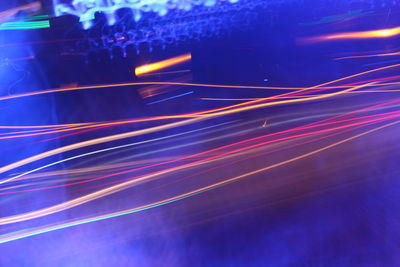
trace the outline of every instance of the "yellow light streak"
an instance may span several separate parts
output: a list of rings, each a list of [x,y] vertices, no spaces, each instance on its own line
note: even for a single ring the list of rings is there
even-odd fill
[[[155,71],[164,69],[184,62],[191,60],[191,54],[186,54],[179,56],[150,64],[140,66],[135,69],[135,73],[137,76],[141,76]]]

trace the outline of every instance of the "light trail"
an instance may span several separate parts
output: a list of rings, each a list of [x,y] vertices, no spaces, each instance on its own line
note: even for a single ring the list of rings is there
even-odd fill
[[[200,98],[201,100],[212,101],[249,101],[254,100],[265,99],[263,98]],[[400,91],[400,90],[363,90],[359,91],[349,92],[346,94],[354,94],[373,93],[399,93]],[[315,96],[315,94],[309,94],[311,95],[303,96],[283,97],[281,98],[305,98],[311,96]]]
[[[179,56],[161,61],[137,67],[135,70],[135,74],[140,77],[141,76],[152,72],[170,67],[185,62],[190,61],[192,57],[191,54],[186,54]]]
[[[365,64],[363,65],[368,67],[371,66],[382,65],[395,63],[400,61],[400,59],[395,59],[397,60],[389,60],[376,62]]]
[[[163,99],[156,101],[154,101],[146,104],[148,105],[164,102],[169,100],[177,98],[188,95],[194,93],[194,91],[189,91],[191,92],[188,92],[174,96]]]
[[[5,22],[0,24],[0,30],[24,30],[39,29],[50,28],[50,21],[48,20],[45,20],[41,21],[15,21]]]
[[[57,128],[61,128],[74,127],[79,126],[93,124],[91,123],[78,123],[74,124],[69,124],[51,125],[30,125],[22,126],[24,125],[14,126],[8,126],[4,125],[0,126],[0,129],[38,129]]]
[[[0,236],[0,243],[4,243],[24,238],[65,228],[84,224],[121,216],[130,214],[146,210],[164,205],[188,198],[228,184],[256,174],[294,162],[311,156],[337,146],[377,131],[400,123],[400,121],[395,121],[375,128],[353,136],[323,147],[304,154],[263,168],[224,180],[186,193],[138,207],[130,209],[90,218],[53,226],[37,229],[33,231],[30,229],[23,233],[21,231],[12,233],[7,235],[7,234]]]
[[[1,136],[7,136],[7,137],[3,139],[9,139],[21,136],[21,135],[30,134],[38,134],[36,133],[42,134],[46,134],[50,131],[46,128],[44,128],[40,129],[40,128],[36,130],[30,130],[20,131],[10,132],[0,133],[0,138],[1,140]],[[65,127],[59,127],[57,128],[55,127],[51,129],[56,132],[59,131],[64,130],[67,128]]]
[[[366,55],[350,56],[334,58],[334,60],[340,60],[351,59],[364,58],[381,57],[395,56],[399,56],[400,54],[400,52],[392,52],[388,53],[382,53]]]
[[[330,34],[313,37],[300,38],[300,42],[306,43],[311,42],[321,42],[325,41],[346,40],[368,39],[381,38],[387,38],[396,36],[400,35],[400,27],[396,27],[392,28],[375,30],[363,31],[346,32]]]

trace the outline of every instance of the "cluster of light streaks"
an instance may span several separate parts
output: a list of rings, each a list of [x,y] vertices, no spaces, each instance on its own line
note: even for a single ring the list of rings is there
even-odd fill
[[[373,116],[367,116],[321,124],[316,125],[314,124],[294,130],[298,130],[306,128],[308,129],[312,129],[323,126],[331,126],[345,122],[350,122],[352,123],[344,126],[336,127],[288,137],[273,140],[273,142],[282,141],[288,139],[297,138],[324,132],[328,132],[344,128],[345,129],[351,127],[356,127],[389,119],[397,118],[400,115],[396,112],[391,112]],[[86,178],[82,181],[59,185],[19,191],[0,193],[0,194],[5,194],[25,192],[47,189],[55,188],[86,183],[99,180],[126,173],[144,169],[151,167],[163,165],[192,158],[196,158],[205,154],[216,151],[214,148],[212,151],[208,151],[188,156],[183,158],[170,160],[155,164],[149,165],[145,167],[136,168],[100,177],[93,179],[88,179]],[[158,140],[152,140],[115,147],[110,148],[83,154],[56,162],[13,177],[14,181],[19,180],[23,177],[29,174],[48,167],[54,165],[71,160],[109,151],[145,143],[152,142],[167,138],[171,138],[171,135],[164,138],[158,138]],[[113,165],[109,167],[105,166],[94,168],[88,168],[84,170],[80,169],[76,171],[78,174],[85,173],[89,173],[101,169],[115,168],[116,166]],[[207,140],[204,142],[208,142],[228,137],[226,136],[221,136],[221,137]],[[63,172],[58,172],[55,174],[51,173],[44,176],[60,175]],[[272,136],[270,135],[257,137],[257,140]],[[393,106],[394,103],[386,103],[385,105]],[[241,142],[241,144],[246,143],[254,140],[246,140],[245,142]],[[183,133],[172,136],[173,137],[189,133]],[[2,188],[5,190],[13,189],[13,187],[9,188]],[[354,122],[363,119],[367,120],[360,122]],[[16,187],[22,187],[27,185],[22,184],[22,185]],[[268,144],[272,143],[271,141],[267,141]],[[136,163],[138,162],[130,162],[130,164]],[[127,167],[124,163],[122,167]],[[192,144],[186,144],[185,146],[190,145],[194,145]],[[52,180],[48,182],[54,182],[53,178]],[[173,147],[169,149],[177,149]],[[68,170],[68,174],[72,173]],[[227,146],[218,149],[226,148]],[[35,175],[34,178],[39,177]],[[372,110],[376,110],[376,106],[375,108]],[[373,108],[369,108],[370,111]],[[258,147],[261,144],[257,144]],[[243,148],[239,149],[243,151]],[[233,154],[231,152],[227,154]],[[141,156],[140,154],[135,156]],[[28,177],[21,179],[27,179]],[[81,181],[84,178],[80,178]]]
[[[149,128],[115,135],[91,140],[69,145],[45,152],[35,156],[4,166],[0,168],[0,174],[32,162],[62,153],[80,148],[127,138],[159,131],[182,126],[208,119],[229,114],[240,112],[281,104],[287,104],[299,102],[316,100],[340,95],[362,88],[365,85],[357,86],[344,90],[324,95],[319,95],[306,98],[284,100],[264,103],[261,103],[278,97],[271,97],[239,104],[229,106],[229,107],[220,108],[186,115],[183,116],[191,118],[189,119]],[[292,93],[281,94],[281,96],[286,96]],[[9,182],[9,179],[0,182],[1,183]],[[297,91],[297,93],[303,92],[305,89]]]
[[[279,95],[232,105],[225,107],[187,114],[152,118],[148,119],[142,119],[125,122],[117,122],[111,123],[111,125],[115,125],[123,123],[129,123],[152,120],[183,118],[188,118],[190,119],[148,128],[126,133],[119,134],[87,141],[52,150],[8,165],[0,168],[0,173],[2,173],[35,161],[68,151],[84,147],[111,141],[118,140],[149,133],[186,125],[197,122],[202,120],[235,113],[277,105],[297,103],[299,102],[312,101],[336,96],[349,93],[358,90],[374,83],[369,83],[351,87],[346,89],[326,94],[320,94],[304,98],[280,100],[279,99],[292,96],[300,96],[306,93],[314,93],[323,90],[318,88],[359,76],[371,73],[398,67],[399,63],[395,65],[388,66],[360,73],[308,88],[300,89],[296,91]],[[93,127],[109,126],[110,124],[104,123],[87,126],[83,126],[74,129],[79,129]],[[24,135],[27,136],[36,135],[36,133]],[[63,129],[52,132],[65,131]],[[71,90],[74,88],[67,88]]]
[[[256,174],[262,172],[302,159],[347,142],[384,128],[398,124],[398,120],[395,121],[352,136],[331,144],[296,157],[259,169],[240,175],[231,178],[223,181],[182,194],[167,199],[131,209],[121,211],[81,220],[75,221],[54,226],[46,227],[33,230],[26,230],[21,232],[8,234],[9,235],[3,235],[0,239],[2,243],[11,241],[26,237],[61,229],[82,224],[111,218],[146,210],[187,198],[236,181]],[[51,212],[48,210],[40,210],[40,215],[16,216],[9,218],[5,218],[1,220],[1,224],[13,223],[13,219],[18,221],[30,219],[34,218],[36,216],[42,216],[47,215]],[[69,203],[53,207],[52,212],[57,212],[61,210],[73,207],[78,200],[87,201],[87,200],[78,199]],[[107,189],[110,190],[121,186],[121,184]],[[151,174],[146,176],[147,179],[155,175]],[[92,197],[94,194],[90,194],[84,197]],[[130,182],[123,182],[124,186]],[[137,183],[139,179],[135,179],[135,183]],[[101,192],[102,195],[105,192]]]
[[[0,244],[48,232],[143,211],[192,197],[209,191],[304,159],[389,127],[396,127],[400,121],[399,98],[377,103],[367,103],[361,107],[350,106],[343,113],[336,110],[326,114],[309,113],[304,116],[290,112],[287,119],[279,119],[278,123],[270,122],[272,116],[265,118],[258,117],[247,122],[231,121],[216,124],[215,119],[253,112],[263,112],[274,107],[295,107],[309,103],[319,103],[329,100],[339,101],[344,98],[351,98],[359,94],[398,93],[399,77],[386,75],[399,69],[400,63],[362,72],[313,86],[305,88],[238,86],[169,82],[146,82],[63,88],[2,97],[0,101],[16,101],[20,98],[55,93],[101,88],[152,85],[185,86],[199,89],[207,87],[284,91],[273,96],[241,99],[224,99],[244,101],[240,103],[187,113],[114,121],[105,121],[54,125],[0,126],[0,142],[13,141],[17,138],[26,138],[54,134],[61,138],[94,130],[100,131],[106,127],[135,124],[135,129],[60,146],[13,162],[0,167],[0,196],[4,198],[17,196],[23,198],[35,193],[44,194],[67,188],[79,196],[50,205],[1,217],[0,224],[6,227],[0,238]],[[86,206],[130,190],[137,190],[143,194],[147,191],[140,188],[153,183],[157,185],[149,190],[159,190],[160,194],[151,194],[144,201],[128,202],[129,208],[104,209],[101,214],[89,213],[77,216],[68,221],[26,229],[22,226],[24,222],[57,214],[67,210],[72,212]],[[190,54],[136,70],[137,74],[157,70],[191,59]],[[83,159],[93,159],[95,163],[76,168],[47,170],[51,167],[59,167],[63,163],[79,162],[84,163]],[[243,169],[232,175],[223,171],[259,159],[267,159],[266,163],[249,164]],[[203,146],[210,147],[196,152],[180,149]],[[283,152],[291,155],[283,160],[271,156]],[[67,153],[72,155],[57,160],[53,157]],[[94,147],[101,144],[108,146],[102,150]],[[167,134],[168,130],[179,130],[179,133]],[[162,135],[152,139],[148,134]],[[114,141],[127,142],[113,146]],[[131,153],[134,148],[142,152]],[[207,123],[207,126],[198,127],[202,123]],[[133,142],[129,139],[134,137],[138,139]],[[29,168],[34,163],[40,166]],[[88,152],[80,152],[85,147]],[[166,187],[174,189],[168,191]]]

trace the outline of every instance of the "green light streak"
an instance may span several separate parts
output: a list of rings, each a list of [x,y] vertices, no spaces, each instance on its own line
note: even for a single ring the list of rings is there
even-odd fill
[[[0,24],[0,30],[26,30],[35,29],[50,28],[50,24],[49,20],[45,20],[43,21],[32,21],[12,22],[7,22]]]
[[[211,188],[207,189],[191,194],[178,198],[156,204],[151,206],[140,208],[133,209],[112,214],[79,221],[69,223],[40,230],[32,232],[17,236],[7,238],[0,240],[0,244],[21,239],[24,238],[33,236],[49,232],[66,228],[80,225],[88,223],[95,222],[108,219],[126,215],[131,214],[165,205],[185,199],[216,188]],[[12,235],[13,233],[4,235],[2,236]]]
[[[36,16],[32,16],[27,19],[37,19],[48,18],[51,16],[49,15],[34,15]]]

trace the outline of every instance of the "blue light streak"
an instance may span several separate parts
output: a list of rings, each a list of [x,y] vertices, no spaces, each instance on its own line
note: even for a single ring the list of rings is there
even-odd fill
[[[149,105],[154,104],[162,102],[173,99],[187,95],[194,93],[194,91],[192,91],[178,95],[167,98],[160,100],[148,103],[146,104]]]

